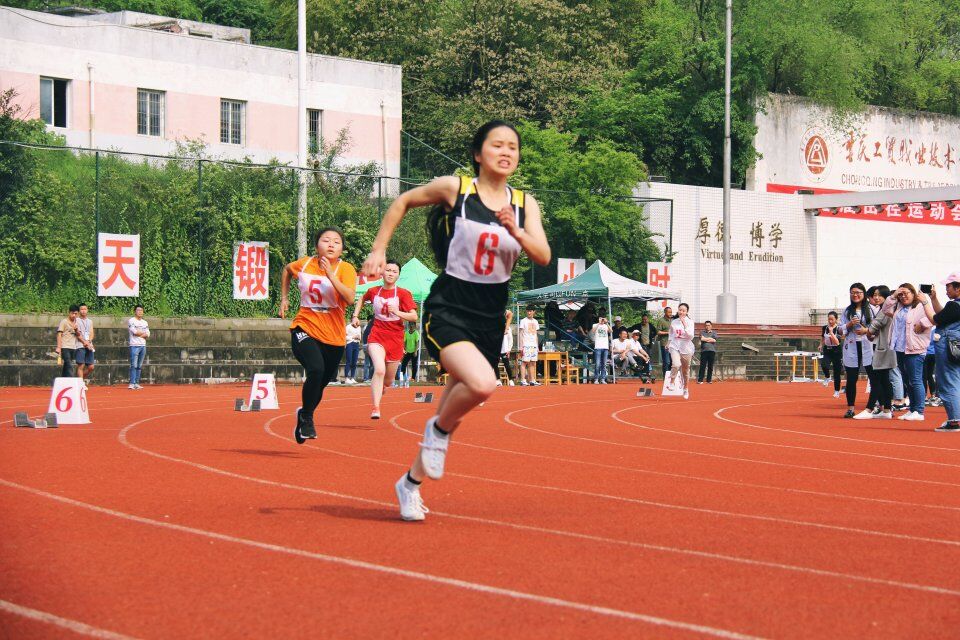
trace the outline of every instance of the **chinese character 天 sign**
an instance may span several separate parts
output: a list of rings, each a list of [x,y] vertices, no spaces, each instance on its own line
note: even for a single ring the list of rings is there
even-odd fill
[[[98,237],[98,296],[127,297],[139,297],[140,240],[139,235],[128,235],[100,233]]]
[[[252,300],[263,300],[268,298],[269,274],[269,242],[239,242],[234,244],[233,263],[233,299]]]

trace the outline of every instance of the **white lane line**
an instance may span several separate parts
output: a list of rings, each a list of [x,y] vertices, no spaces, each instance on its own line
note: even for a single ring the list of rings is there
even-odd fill
[[[727,480],[687,474],[658,471],[636,467],[608,464],[591,461],[538,454],[511,449],[500,448],[457,440],[457,445],[477,449],[566,464],[574,464],[630,473],[680,479],[742,488],[766,490],[837,499],[867,502],[901,507],[918,508],[951,511],[960,511],[960,506],[954,506],[913,502],[829,492]],[[609,441],[593,440],[615,445],[620,444]],[[398,418],[413,412],[398,414]],[[555,435],[564,435],[543,431]]]
[[[714,516],[766,522],[873,536],[960,547],[960,540],[915,536],[903,534],[799,520],[734,512],[652,501],[602,493],[544,485],[517,482],[459,473],[448,473],[452,476],[517,487],[563,493],[607,500],[641,505],[664,509],[706,514]],[[420,437],[419,433],[395,425],[395,429]]]
[[[431,510],[432,515],[493,526],[569,538],[718,561],[826,577],[950,596],[960,597],[960,591],[946,588],[839,572],[689,549],[652,544],[549,528]],[[126,431],[140,423],[128,425],[120,441],[126,446],[147,455],[192,467],[211,473],[258,484],[396,509],[395,503],[249,476],[215,467],[154,452],[131,444],[126,437]],[[400,463],[350,454],[320,447],[308,443],[297,447],[305,447],[349,458],[401,467],[407,466]],[[294,444],[291,440],[272,431],[272,423],[286,416],[275,416],[264,423],[264,432],[289,444]],[[399,414],[397,418],[420,410],[412,410]]]
[[[777,403],[752,403],[750,404],[741,404],[724,407],[715,412],[714,417],[727,422],[751,428],[770,431],[775,431],[779,433],[788,433],[853,442],[891,446],[925,449],[955,453],[960,452],[957,448],[943,447],[906,443],[884,442],[853,437],[803,431],[757,425],[723,417],[721,413],[736,408],[758,406]],[[896,426],[891,420],[888,426]],[[884,422],[879,424],[883,426]]]
[[[751,636],[724,629],[690,623],[644,614],[589,604],[421,572],[344,557],[321,553],[228,535],[217,532],[147,518],[76,500],[31,487],[0,479],[0,485],[19,490],[75,507],[137,523],[277,553],[316,560],[332,564],[458,588],[463,590],[599,615],[699,633],[710,636],[740,640],[756,640],[756,636]]]
[[[57,616],[50,613],[30,608],[4,600],[0,600],[0,610],[16,615],[37,621],[61,627],[75,633],[95,638],[99,638],[107,640],[134,640],[132,637],[95,627],[82,622]]]
[[[956,488],[956,482],[929,480],[862,472],[777,462],[757,459],[708,453],[686,449],[678,449],[632,444],[555,432],[524,425],[512,419],[513,414],[548,407],[579,403],[571,402],[527,407],[507,413],[504,418],[505,422],[524,430],[561,438],[634,449],[686,455],[716,459],[750,463],[769,466],[863,477],[875,479],[883,479]],[[616,420],[632,426],[636,425],[614,415],[610,415]]]
[[[693,433],[634,423],[618,417],[622,413],[639,408],[632,407],[615,412],[611,417],[621,422],[640,429],[674,434],[687,437],[775,448],[789,449],[850,456],[872,458],[884,460],[956,468],[960,468],[960,464],[921,460],[869,453],[827,449],[794,445],[760,442],[755,441]],[[741,406],[755,406],[787,403],[792,401],[786,401],[745,405],[736,405],[722,408],[712,415],[727,422],[737,422],[718,415],[724,410]],[[822,437],[834,437],[855,442],[893,445],[897,443],[881,443],[859,439],[825,435]],[[773,431],[802,434],[803,432],[756,427]],[[938,450],[956,452],[955,450],[933,447],[923,447]],[[900,445],[904,446],[921,446],[919,445]]]

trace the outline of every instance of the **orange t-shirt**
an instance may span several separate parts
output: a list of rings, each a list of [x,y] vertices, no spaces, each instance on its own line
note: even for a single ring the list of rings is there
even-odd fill
[[[346,302],[333,286],[315,256],[308,256],[296,261],[290,265],[293,277],[300,291],[300,308],[290,327],[292,329],[298,326],[317,341],[334,346],[344,346],[346,341],[345,318]],[[357,274],[353,265],[341,260],[333,269],[331,276],[336,278],[350,289],[356,289]]]

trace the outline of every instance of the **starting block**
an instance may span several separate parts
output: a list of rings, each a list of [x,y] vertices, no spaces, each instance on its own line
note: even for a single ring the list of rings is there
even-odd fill
[[[35,428],[39,429],[52,428],[58,428],[58,423],[56,413],[47,413],[41,418],[31,419],[26,412],[18,412],[14,414],[14,426],[21,428]]]
[[[636,397],[652,397],[655,395],[652,389],[643,387],[640,387],[636,393]]]
[[[424,393],[416,392],[414,398],[414,402],[419,403],[432,403],[433,399],[433,393],[431,392]]]
[[[253,400],[249,405],[245,405],[243,398],[235,398],[234,410],[244,412],[257,412],[261,411],[261,402],[257,399]]]

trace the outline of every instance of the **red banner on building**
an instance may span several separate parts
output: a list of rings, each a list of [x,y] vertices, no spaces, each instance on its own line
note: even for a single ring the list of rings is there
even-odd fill
[[[960,202],[931,202],[929,203],[906,203],[882,205],[866,205],[855,207],[838,207],[834,209],[820,209],[818,214],[822,217],[832,217],[850,219],[898,222],[939,225],[946,226],[960,226]]]

